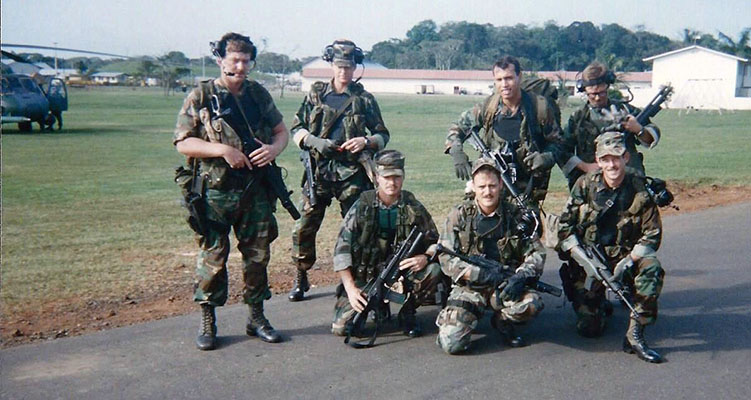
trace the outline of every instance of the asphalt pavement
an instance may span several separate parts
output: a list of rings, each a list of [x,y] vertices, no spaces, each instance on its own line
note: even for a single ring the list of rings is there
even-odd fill
[[[418,319],[426,329],[426,336],[410,340],[394,329],[379,337],[374,348],[356,351],[329,333],[334,301],[333,287],[313,289],[305,302],[290,303],[280,294],[266,304],[266,314],[285,339],[281,344],[268,344],[245,335],[246,306],[236,305],[218,309],[219,348],[210,352],[196,351],[194,341],[200,318],[198,313],[80,336],[0,350],[0,399],[265,399],[374,398],[395,399],[478,398],[533,399],[633,399],[748,399],[751,392],[751,271],[751,202],[666,218],[663,244],[658,255],[667,273],[657,323],[646,330],[647,341],[669,360],[662,365],[649,364],[619,350],[628,314],[618,303],[605,335],[597,339],[583,339],[574,332],[575,316],[568,302],[544,294],[545,310],[521,331],[531,345],[515,350],[502,345],[485,317],[473,337],[473,349],[465,355],[449,356],[435,346],[437,306],[418,309]],[[550,253],[543,280],[559,285],[557,258]]]

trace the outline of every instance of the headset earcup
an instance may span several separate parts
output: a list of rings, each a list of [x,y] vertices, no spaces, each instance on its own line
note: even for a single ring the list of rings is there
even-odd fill
[[[333,45],[327,45],[324,49],[322,56],[323,61],[331,62],[333,61],[334,51]]]

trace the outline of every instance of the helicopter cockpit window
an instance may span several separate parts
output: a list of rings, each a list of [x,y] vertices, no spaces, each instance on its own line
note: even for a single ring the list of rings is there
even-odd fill
[[[30,92],[37,93],[40,91],[39,87],[32,82],[31,79],[21,79],[21,82],[23,86],[23,88]]]
[[[12,93],[23,89],[21,83],[17,77],[12,76],[3,79],[3,93]]]

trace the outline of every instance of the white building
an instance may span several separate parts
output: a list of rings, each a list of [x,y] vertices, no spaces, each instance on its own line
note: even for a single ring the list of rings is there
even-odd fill
[[[493,90],[493,78],[491,70],[431,70],[370,68],[366,67],[363,71],[359,66],[354,75],[358,77],[362,74],[362,81],[368,91],[378,93],[431,94],[467,94],[490,95]],[[651,72],[645,72],[618,74],[619,80],[627,84],[632,90],[635,96],[634,105],[640,105],[647,104],[651,97],[636,95],[645,90],[651,92]],[[333,75],[331,69],[328,65],[312,68],[307,65],[302,70],[302,91],[308,91],[312,83],[319,80],[326,81],[330,80]],[[579,74],[575,71],[541,71],[534,74],[550,80],[555,84],[562,80],[570,95],[575,94],[575,84]]]
[[[125,84],[129,75],[119,72],[100,72],[92,75],[91,76],[95,83],[100,84],[107,85]]]
[[[724,109],[751,109],[751,66],[749,60],[695,45],[646,58],[644,62],[653,61],[652,85],[653,89],[668,83],[672,84],[675,90],[669,104],[671,108]]]

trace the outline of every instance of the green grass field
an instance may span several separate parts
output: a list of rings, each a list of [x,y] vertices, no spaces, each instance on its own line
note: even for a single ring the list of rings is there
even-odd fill
[[[193,266],[196,248],[179,206],[179,190],[172,181],[174,167],[183,161],[170,143],[176,114],[182,102],[182,94],[165,97],[159,89],[102,88],[70,91],[70,110],[65,113],[65,131],[52,133],[19,134],[15,126],[4,125],[2,139],[2,294],[3,312],[38,307],[52,300],[73,303],[95,299],[121,298],[137,288],[155,292],[172,284],[192,281],[191,274],[179,265]],[[746,185],[751,178],[749,129],[751,112],[718,113],[696,112],[687,115],[671,110],[660,113],[656,119],[664,134],[658,148],[646,152],[646,170],[657,176],[690,184]],[[407,157],[407,179],[405,188],[417,194],[440,225],[449,207],[458,200],[464,185],[454,177],[450,158],[442,154],[444,138],[450,122],[481,98],[468,96],[377,96],[392,137],[389,147],[403,151]],[[274,244],[271,270],[292,270],[288,263],[292,222],[282,208],[277,214],[281,235]],[[289,172],[287,183],[298,201],[301,167],[292,144],[278,160]],[[328,259],[339,219],[338,206],[333,206],[319,236],[320,258]],[[276,102],[289,126],[302,94],[288,93]],[[565,184],[557,169],[550,186],[562,198]],[[564,122],[571,111],[564,109]]]

